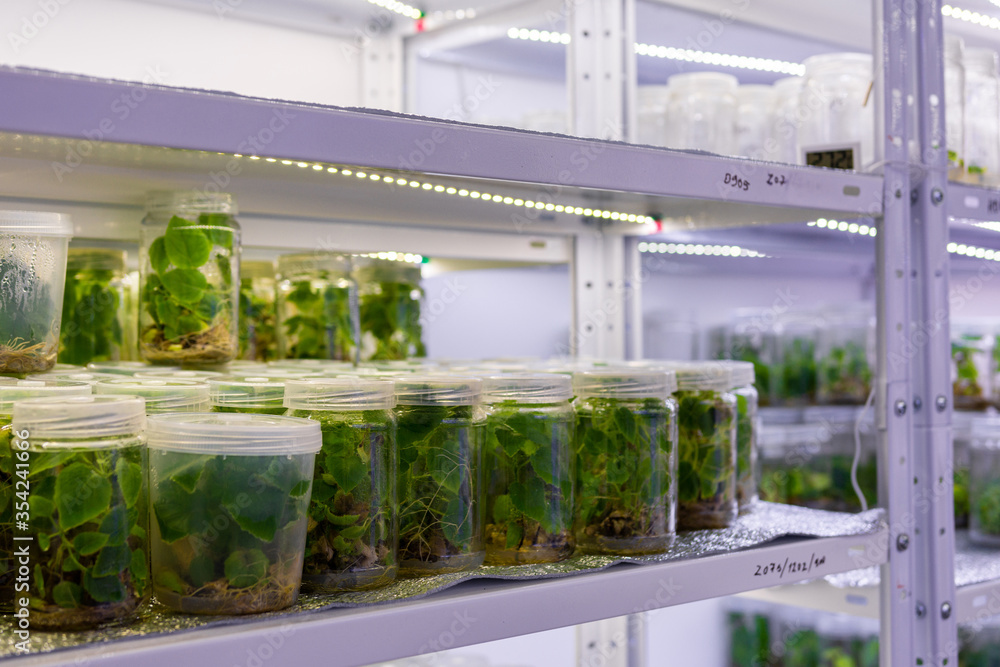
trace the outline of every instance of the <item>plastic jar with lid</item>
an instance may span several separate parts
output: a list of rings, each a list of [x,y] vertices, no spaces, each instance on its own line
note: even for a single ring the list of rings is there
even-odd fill
[[[793,423],[783,419],[777,422],[769,420],[771,410],[762,410],[762,422],[758,437],[759,456],[761,468],[760,495],[762,500],[769,502],[806,506],[815,498],[814,488],[829,486],[827,481],[816,479],[816,474],[805,466],[821,452],[830,439],[830,433],[820,425],[801,423],[801,412]]]
[[[43,381],[58,380],[80,382],[84,382],[92,385],[99,381],[104,380],[121,379],[123,376],[106,373],[97,373],[88,371],[85,369],[82,371],[52,371],[45,373],[25,376],[24,380],[32,380]]]
[[[106,623],[132,620],[149,597],[147,468],[143,432],[146,418],[142,399],[134,397],[85,395],[36,398],[20,401],[14,404],[12,429],[28,456],[28,466],[32,473],[29,500],[32,509],[29,530],[18,530],[18,535],[32,538],[27,543],[33,571],[28,590],[20,595],[31,599],[30,616],[33,628],[51,630],[80,630]]]
[[[737,155],[760,160],[773,160],[772,153],[771,116],[776,97],[774,89],[767,85],[740,85],[736,90],[737,105],[736,128]]]
[[[109,361],[107,362],[92,362],[87,365],[87,371],[92,372],[106,374],[112,374],[127,377],[133,377],[136,373],[153,371],[153,370],[173,372],[180,371],[181,366],[164,366],[160,365],[154,366],[142,361]]]
[[[355,378],[288,381],[284,401],[289,416],[309,419],[319,423],[322,433],[322,449],[315,468],[302,584],[306,589],[321,592],[368,589],[383,586],[393,581],[397,576],[398,526],[395,474],[398,466],[397,434],[394,385],[390,381]]]
[[[399,500],[400,574],[422,575],[471,570],[481,565],[485,557],[483,527],[483,469],[482,460],[486,437],[486,412],[481,403],[482,379],[457,376],[414,374],[396,380],[399,462],[398,488]]]
[[[735,155],[737,150],[736,134],[737,98],[738,79],[730,75],[712,72],[696,72],[673,75],[669,78],[670,94],[667,109],[667,119],[672,148],[701,150],[724,155]]]
[[[149,416],[147,434],[149,453],[151,519],[150,542],[153,590],[158,602],[177,612],[200,614],[245,614],[283,609],[296,602],[301,582],[314,463],[321,446],[320,426],[317,422],[289,417],[250,414],[188,413]]]
[[[816,341],[820,327],[820,320],[812,314],[802,314],[785,316],[775,325],[774,332],[776,336],[774,362],[771,368],[770,386],[771,390],[770,405],[805,405],[816,404],[817,375],[816,370]]]
[[[14,402],[30,398],[82,396],[91,395],[91,386],[88,382],[39,379],[20,379],[0,377],[0,614],[13,611],[14,591],[13,535],[14,527],[14,502],[16,461],[11,445],[12,432],[11,423]]]
[[[182,380],[189,380],[201,382],[205,382],[212,378],[221,377],[227,374],[217,371],[195,370],[158,370],[154,366],[152,370],[137,372],[133,377],[140,380],[153,379]]]
[[[867,507],[874,507],[878,502],[877,443],[874,426],[873,410],[847,406],[821,406],[806,408],[803,413],[803,421],[820,429],[826,444],[811,458],[801,463],[799,467],[810,475],[808,485],[804,486],[806,506],[833,511],[858,512],[863,508],[852,481],[852,472],[856,451],[858,456],[856,476],[858,488],[864,496]],[[859,441],[854,437],[857,428]]]
[[[278,260],[277,315],[278,356],[282,359],[319,359],[355,361],[358,345],[357,289],[352,277],[349,257],[327,253],[304,253],[280,256]]]
[[[691,362],[674,366],[677,377],[677,390],[674,394],[678,402],[678,530],[687,530],[728,527],[737,519],[739,508],[736,492],[737,446],[737,400],[731,389],[730,371],[726,366],[717,362]]]
[[[815,347],[816,365],[816,400],[817,404],[848,405],[864,405],[871,390],[873,376],[872,363],[875,347],[875,330],[874,311],[871,304],[857,304],[826,309],[822,314],[823,326],[818,327]]]
[[[970,451],[972,439],[972,425],[974,420],[981,417],[976,413],[954,411],[952,415],[953,469],[953,495],[955,524],[956,528],[967,528],[969,519],[969,488],[970,466]]]
[[[286,415],[284,400],[286,379],[277,377],[233,375],[207,379],[212,412],[261,414],[272,415]]]
[[[69,248],[62,308],[59,359],[64,363],[85,364],[95,361],[116,361],[122,359],[127,323],[125,304],[126,280],[125,251],[105,248]]]
[[[754,365],[755,383],[758,393],[760,406],[770,405],[772,389],[772,372],[775,363],[777,342],[774,314],[769,310],[754,308],[742,308],[735,311],[720,340],[721,346],[712,356],[719,358],[750,362]]]
[[[953,320],[951,324],[951,371],[953,391],[953,404],[956,410],[982,410],[990,406],[993,396],[993,372],[994,338],[992,334],[991,325],[985,322]]]
[[[606,368],[572,373],[576,420],[577,475],[574,530],[577,546],[583,552],[623,555],[638,555],[664,552],[673,544],[676,534],[677,491],[677,404],[671,395],[676,388],[676,376],[672,371],[636,368]]]
[[[74,229],[69,217],[62,214],[18,211],[0,211],[0,374],[21,375],[43,372],[54,366],[58,352],[68,243]]]
[[[145,399],[146,410],[148,415],[177,412],[199,412],[208,411],[211,406],[209,398],[209,385],[203,381],[191,380],[123,378],[116,380],[102,380],[93,385],[93,393],[99,395],[135,395]]]
[[[145,360],[155,364],[213,365],[226,363],[236,358],[238,350],[238,308],[240,265],[240,228],[235,218],[236,204],[230,195],[199,192],[164,192],[149,194],[140,235],[140,353]]]
[[[993,546],[1000,546],[1000,418],[994,416],[977,418],[972,421],[971,432],[969,501],[970,505],[969,530],[970,539],[975,543]]]
[[[574,412],[570,402],[573,396],[570,377],[564,374],[525,374],[495,375],[484,378],[483,399],[489,411],[487,445],[485,455],[485,530],[486,564],[497,565],[557,562],[570,556],[575,548],[572,532],[575,450],[573,445]]]
[[[946,143],[948,154],[949,177],[956,180],[963,180],[965,176],[965,90],[964,41],[956,35],[946,34],[944,38],[944,82]]]
[[[737,408],[736,447],[737,451],[736,490],[738,505],[740,514],[748,513],[757,502],[759,494],[758,490],[760,475],[757,435],[760,425],[758,413],[758,393],[754,385],[754,368],[752,363],[739,361],[718,361],[729,370],[730,376],[729,382],[731,391],[736,396]]]
[[[242,261],[241,272],[239,311],[239,358],[245,360],[267,361],[277,357],[276,322],[276,277],[274,263],[269,261]]]
[[[637,94],[636,108],[638,129],[637,140],[640,144],[655,146],[668,146],[667,105],[669,97],[669,87],[665,85],[643,85],[638,87]]]
[[[420,302],[423,296],[421,285],[421,266],[413,263],[372,258],[359,257],[354,259],[353,276],[358,287],[361,337],[360,356],[361,361],[376,360],[399,360],[426,356],[426,351],[422,338],[422,327],[420,321]]]
[[[799,149],[808,164],[861,171],[873,165],[878,157],[875,145],[875,124],[872,56],[860,53],[831,53],[809,57],[804,62],[805,70],[803,88],[800,95],[800,106],[803,110],[803,121],[799,129]]]
[[[804,79],[800,76],[781,78],[773,84],[774,93],[773,104],[771,111],[771,135],[774,140],[774,151],[769,159],[779,162],[791,164],[800,164],[803,160],[798,151],[798,134],[804,115],[800,107],[800,97]]]
[[[963,61],[965,78],[964,154],[968,182],[979,184],[994,184],[1000,172],[1000,81],[997,69],[997,55],[991,48],[965,48]]]

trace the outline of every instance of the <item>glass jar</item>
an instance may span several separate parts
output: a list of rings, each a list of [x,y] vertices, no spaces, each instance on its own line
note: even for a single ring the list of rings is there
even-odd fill
[[[480,566],[484,559],[482,461],[486,432],[486,413],[481,404],[482,380],[454,376],[413,374],[399,379],[396,384],[399,460],[399,503],[400,574],[421,575],[470,570]]]
[[[772,368],[770,405],[780,406],[808,405],[815,404],[817,381],[815,345],[820,326],[818,320],[809,315],[786,316],[776,324],[775,331],[777,337],[775,358]]]
[[[956,35],[946,34],[944,38],[944,81],[946,144],[948,153],[949,178],[956,180],[963,180],[965,176],[965,92],[964,41]]]
[[[969,501],[970,501],[969,536],[973,542],[989,546],[1000,546],[1000,417],[982,417],[973,420],[971,428]]]
[[[13,613],[14,597],[14,571],[13,552],[14,518],[16,467],[15,455],[11,445],[12,430],[11,423],[14,402],[30,398],[83,396],[92,394],[90,384],[63,380],[41,380],[0,377],[0,614]]]
[[[774,150],[771,154],[771,160],[789,164],[802,164],[802,157],[798,151],[798,132],[805,116],[800,107],[800,98],[804,79],[800,76],[781,78],[773,84],[774,92],[774,100],[771,112],[771,135],[774,140]]]
[[[73,231],[69,217],[61,214],[15,211],[0,211],[0,374],[24,375],[48,370],[55,365],[58,350],[68,243]]]
[[[243,261],[241,269],[239,312],[239,358],[243,360],[254,360],[264,362],[277,358],[276,321],[276,281],[274,263],[269,261]]]
[[[676,377],[672,371],[636,368],[606,369],[573,372],[574,407],[576,415],[577,474],[574,531],[577,547],[584,552],[623,555],[638,555],[664,552],[673,544],[676,534],[677,492],[677,402],[670,396],[676,388]]]
[[[729,368],[717,362],[692,362],[674,367],[677,374],[677,390],[674,394],[678,402],[678,530],[689,530],[729,527],[736,520],[739,508],[736,494],[737,464],[737,398],[730,390],[731,384]]]
[[[140,274],[137,269],[126,273],[123,282],[123,289],[124,297],[122,306],[123,310],[122,320],[124,325],[123,345],[120,354],[120,359],[124,361],[138,361],[142,358],[139,349],[138,340],[140,299]]]
[[[509,565],[556,562],[569,557],[575,548],[572,532],[575,451],[573,446],[574,412],[570,402],[573,396],[570,376],[551,374],[517,374],[484,378],[484,402],[489,410],[487,443],[485,456],[486,498],[486,563],[492,565]]]
[[[322,447],[314,472],[303,579],[305,589],[323,593],[380,587],[392,582],[397,576],[398,526],[396,488],[398,459],[394,385],[389,381],[352,378],[288,381],[284,401],[289,415],[319,422],[322,432]]]
[[[993,349],[993,338],[986,326],[976,323],[965,323],[953,320],[951,331],[951,370],[953,389],[953,405],[956,410],[983,410],[991,404],[993,389],[992,385]]]
[[[246,614],[283,609],[296,602],[301,581],[314,462],[321,445],[320,425],[316,422],[288,417],[246,414],[155,414],[148,419],[151,520],[150,542],[153,590],[158,602],[177,612],[200,614]]]
[[[637,142],[644,145],[657,146],[668,146],[667,105],[669,97],[669,87],[665,85],[644,85],[637,88]]]
[[[103,380],[93,385],[93,393],[99,395],[132,395],[144,398],[147,415],[177,412],[201,412],[210,410],[209,387],[205,381],[188,380],[123,378],[115,380]]]
[[[993,183],[1000,171],[1000,82],[997,71],[997,54],[990,48],[965,48],[963,61],[965,77],[964,147],[967,182],[986,185]]]
[[[27,544],[34,574],[23,597],[29,597],[32,628],[50,630],[81,630],[109,622],[132,621],[149,597],[147,477],[146,452],[142,435],[145,423],[144,404],[139,397],[82,396],[36,398],[17,402],[13,409],[12,429],[28,456],[31,516],[29,530],[18,529],[18,537],[31,537]]]
[[[235,218],[236,206],[230,195],[193,192],[152,193],[148,198],[140,235],[140,352],[146,361],[156,364],[213,365],[226,363],[236,357],[238,349],[238,296],[240,269],[240,228]]]
[[[862,304],[855,307],[840,307],[826,310],[823,315],[824,325],[818,328],[816,342],[816,399],[819,404],[852,405],[864,405],[870,392],[873,375],[871,362],[874,358],[875,338],[874,316],[870,306]]]
[[[350,274],[350,263],[347,257],[326,253],[283,255],[278,260],[277,315],[278,356],[283,359],[324,359],[356,361],[359,334],[357,330],[357,290]]]
[[[769,411],[762,411],[762,423],[758,438],[761,469],[760,494],[763,501],[802,506],[811,506],[822,493],[819,489],[827,489],[830,484],[828,475],[816,471],[806,465],[818,457],[831,436],[818,424],[771,422]]]
[[[361,342],[360,357],[361,361],[378,360],[400,360],[426,356],[420,319],[420,301],[423,295],[420,264],[370,258],[356,258],[353,273],[359,293]]]
[[[972,422],[977,417],[977,413],[954,411],[952,415],[953,467],[953,495],[955,528],[967,528],[970,510],[969,503],[970,451],[972,439]]]
[[[286,379],[263,376],[238,376],[234,375],[208,379],[211,408],[213,412],[232,413],[247,413],[273,415],[283,415],[287,412],[284,402]]]
[[[765,160],[771,159],[772,150],[770,145],[772,141],[770,130],[771,113],[776,97],[774,89],[767,85],[740,85],[736,92],[737,105],[736,128],[737,156]]]
[[[702,150],[723,155],[735,155],[737,150],[735,131],[737,114],[736,94],[739,80],[731,75],[712,72],[695,72],[669,76],[670,96],[667,108],[667,120],[671,148]]]
[[[62,362],[84,365],[93,361],[116,361],[122,359],[125,329],[127,325],[124,303],[126,286],[125,251],[109,249],[71,248],[68,254],[62,313],[59,358]]]
[[[737,406],[736,441],[737,456],[736,477],[736,495],[740,514],[747,514],[758,501],[758,490],[760,475],[757,434],[760,427],[758,412],[758,394],[754,384],[754,368],[752,363],[736,361],[723,363],[728,368],[730,375],[729,381],[730,389],[736,398]]]
[[[871,94],[873,83],[872,56],[859,53],[832,53],[809,57],[804,62],[805,72],[799,105],[802,110],[802,123],[799,129],[799,150],[805,163],[860,171],[870,168],[876,160],[874,98]],[[828,154],[832,151],[851,151],[849,159],[839,154],[836,160],[821,160],[809,157],[810,152]]]

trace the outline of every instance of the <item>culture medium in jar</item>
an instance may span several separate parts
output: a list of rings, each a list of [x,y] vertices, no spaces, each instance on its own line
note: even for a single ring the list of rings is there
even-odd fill
[[[498,565],[556,562],[571,556],[574,547],[572,531],[574,493],[574,412],[570,402],[572,395],[571,379],[568,375],[545,374],[493,375],[484,379],[484,402],[489,410],[487,443],[485,456],[486,512],[485,539],[487,564]]]
[[[804,62],[805,70],[803,88],[800,95],[800,107],[808,110],[799,129],[799,149],[805,164],[860,171],[869,168],[876,160],[873,83],[872,56],[860,53],[831,53],[809,57]]]
[[[486,432],[486,413],[481,403],[482,379],[456,376],[413,374],[396,380],[399,462],[398,484],[400,535],[400,573],[412,576],[471,570],[481,565],[485,557],[483,527],[483,454]]]
[[[125,308],[126,282],[125,251],[99,248],[69,248],[62,311],[59,357],[60,362],[83,365],[95,361],[116,361],[122,359],[125,345],[125,332],[128,325]]]
[[[341,255],[325,253],[282,255],[278,260],[277,321],[278,356],[282,359],[315,359],[355,361],[359,339],[356,286],[350,275],[351,269],[349,258]]]
[[[971,430],[969,502],[970,506],[969,525],[969,537],[975,543],[991,546],[1000,546],[1000,417],[982,417],[973,420]]]
[[[360,361],[404,360],[413,357],[426,357],[426,351],[422,338],[422,326],[420,320],[420,303],[423,296],[420,265],[401,261],[359,257],[354,260],[353,276],[358,287],[361,331]]]
[[[156,364],[212,365],[225,363],[236,358],[238,350],[238,306],[240,266],[240,228],[235,218],[236,206],[230,195],[193,192],[152,193],[147,199],[146,214],[141,227],[140,266],[141,294],[139,347],[143,360]]]
[[[77,630],[134,619],[150,595],[146,455],[143,434],[146,412],[141,398],[114,396],[64,396],[29,399],[15,403],[13,410],[13,432],[26,443],[31,481],[29,500],[32,509],[29,530],[18,529],[18,536],[32,538],[26,542],[33,571],[26,596],[30,599],[31,627],[49,630]]]
[[[729,384],[737,402],[737,449],[736,488],[738,505],[740,514],[748,513],[758,501],[760,473],[757,434],[760,427],[758,412],[758,394],[754,384],[754,368],[752,363],[739,361],[720,362],[728,368],[730,375]]]
[[[670,94],[667,110],[669,130],[673,148],[702,150],[723,155],[733,155],[737,153],[736,129],[738,79],[731,75],[712,72],[696,72],[673,75],[669,78]]]
[[[188,380],[124,378],[116,380],[102,380],[93,385],[93,393],[100,395],[130,395],[139,396],[145,399],[146,410],[148,415],[175,412],[198,412],[210,410],[209,386],[205,381]]]
[[[584,552],[629,555],[659,553],[668,549],[676,538],[677,482],[677,403],[671,396],[676,387],[676,377],[672,371],[635,368],[614,369],[605,368],[573,373],[574,408],[576,415],[577,474],[574,531],[578,549]]]
[[[276,276],[273,261],[243,261],[241,267],[241,277],[239,303],[239,358],[243,360],[254,360],[264,362],[277,358],[276,321]]]
[[[386,585],[395,579],[398,571],[398,521],[395,489],[398,460],[396,419],[393,410],[396,402],[393,382],[355,378],[291,381],[287,383],[284,402],[289,416],[309,419],[319,423],[322,431],[322,448],[315,467],[302,585],[308,590],[319,592],[368,589]]]
[[[283,609],[296,602],[301,581],[314,462],[322,443],[319,423],[288,417],[249,414],[188,413],[152,415],[148,420],[151,520],[150,542],[153,591],[159,603],[177,612],[200,614],[246,614]]]
[[[283,415],[287,412],[284,401],[286,379],[264,376],[243,376],[233,375],[208,379],[210,402],[214,412]]]

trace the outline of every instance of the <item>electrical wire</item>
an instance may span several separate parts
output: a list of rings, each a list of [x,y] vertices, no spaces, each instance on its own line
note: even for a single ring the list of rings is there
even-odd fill
[[[860,487],[857,477],[857,472],[861,455],[861,427],[874,401],[875,392],[874,387],[870,392],[865,403],[854,424],[854,441],[855,447],[850,476],[852,486],[860,502],[861,510],[863,512],[868,510],[868,504],[863,492]]]

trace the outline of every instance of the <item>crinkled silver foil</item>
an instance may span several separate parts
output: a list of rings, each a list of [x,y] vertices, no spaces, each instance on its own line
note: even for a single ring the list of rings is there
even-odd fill
[[[969,540],[967,531],[959,531],[956,535],[956,552],[955,557],[956,587],[960,587],[1000,579],[1000,548],[975,545]]]
[[[879,566],[873,566],[867,568],[825,576],[825,580],[836,588],[857,588],[878,586],[880,582],[880,570]]]
[[[669,552],[661,555],[637,557],[619,557],[596,555],[577,555],[559,563],[515,566],[483,566],[472,572],[445,574],[413,579],[404,579],[377,590],[331,594],[302,594],[294,606],[280,611],[242,616],[200,616],[175,613],[153,604],[132,625],[106,626],[96,630],[77,632],[53,632],[31,631],[31,653],[41,653],[106,642],[116,642],[152,636],[179,633],[190,630],[247,623],[336,608],[363,607],[416,599],[444,590],[464,581],[476,579],[537,579],[561,577],[601,570],[620,564],[654,564],[751,548],[785,537],[813,538],[870,534],[879,531],[882,521],[881,509],[857,515],[836,513],[762,502],[750,514],[740,517],[735,525],[728,529],[693,531],[680,534]],[[0,622],[0,658],[16,654],[13,626],[9,618]]]

